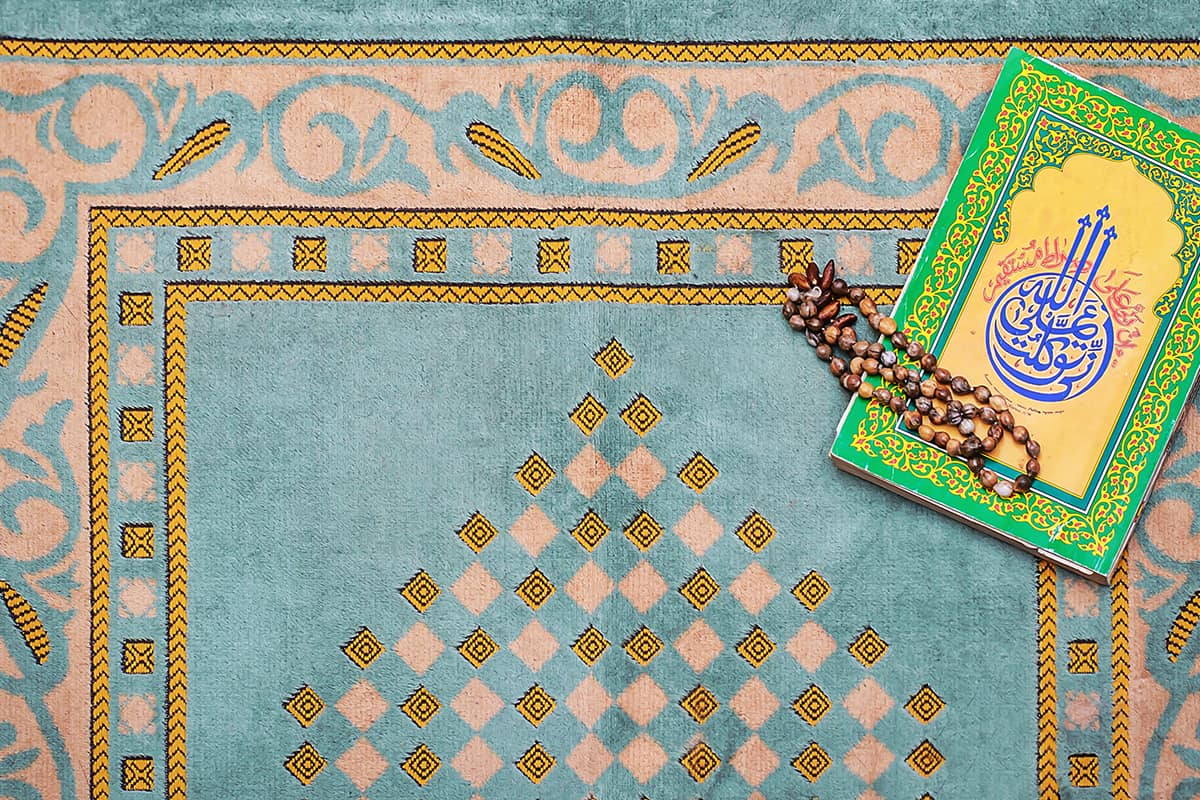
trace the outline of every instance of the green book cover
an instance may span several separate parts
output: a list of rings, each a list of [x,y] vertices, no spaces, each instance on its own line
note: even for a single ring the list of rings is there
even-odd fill
[[[1006,397],[1016,417],[1042,443],[1041,473],[1031,492],[1005,499],[983,488],[964,463],[916,437],[885,405],[856,398],[844,414],[830,454],[838,465],[1100,581],[1110,577],[1157,471],[1196,376],[1200,331],[1200,290],[1197,279],[1200,238],[1200,138],[1160,116],[1015,48],[1010,52],[959,169],[893,313],[902,328],[951,371]],[[989,466],[1010,480],[1023,472],[1027,455],[1008,437],[989,457]]]

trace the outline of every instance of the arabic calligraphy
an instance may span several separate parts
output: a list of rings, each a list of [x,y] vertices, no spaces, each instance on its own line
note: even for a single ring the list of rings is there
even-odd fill
[[[1115,225],[1105,226],[1111,216],[1107,205],[1097,211],[1094,222],[1090,214],[1082,217],[1070,251],[1057,272],[1039,272],[1017,280],[1003,292],[989,313],[986,340],[987,357],[1001,380],[1018,395],[1035,401],[1063,401],[1083,394],[1099,380],[1112,361],[1114,338],[1112,314],[1093,285],[1110,245],[1118,238]]]

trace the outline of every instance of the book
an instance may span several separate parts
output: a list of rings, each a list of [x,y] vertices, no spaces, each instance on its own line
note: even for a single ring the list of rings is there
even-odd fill
[[[946,197],[892,313],[903,331],[937,356],[941,366],[1006,397],[1017,420],[1042,444],[1041,471],[1030,492],[1005,499],[984,488],[964,463],[916,437],[885,405],[855,398],[841,420],[830,455],[838,465],[1100,582],[1109,582],[1196,379],[1200,341],[1200,136],[1107,90],[1015,48],[1009,54]],[[1021,474],[1028,456],[1008,436],[988,457],[988,466],[1009,480]]]

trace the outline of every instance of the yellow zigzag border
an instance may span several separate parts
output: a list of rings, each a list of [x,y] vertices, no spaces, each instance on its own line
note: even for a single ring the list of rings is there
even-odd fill
[[[1039,560],[1037,564],[1037,580],[1036,584],[1038,631],[1036,649],[1037,671],[1037,715],[1038,725],[1037,748],[1037,780],[1040,800],[1055,800],[1059,799],[1058,764],[1058,737],[1056,663],[1057,651],[1057,576],[1055,567],[1048,562]]]
[[[852,41],[828,41],[720,43],[662,43],[576,39],[540,39],[480,42],[319,42],[289,41],[231,42],[101,40],[65,41],[9,38],[0,40],[0,56],[69,60],[94,59],[288,59],[399,60],[517,59],[544,56],[581,56],[625,60],[682,63],[902,61],[938,59],[999,59],[1014,45],[1034,55],[1050,59],[1130,59],[1160,61],[1200,59],[1200,42],[1104,39],[1086,40],[1044,40],[1040,39],[974,40],[952,39],[903,42]]]
[[[44,664],[47,660],[51,651],[51,645],[45,629],[36,611],[24,596],[4,580],[0,580],[0,597],[4,602],[12,619],[37,663]]]

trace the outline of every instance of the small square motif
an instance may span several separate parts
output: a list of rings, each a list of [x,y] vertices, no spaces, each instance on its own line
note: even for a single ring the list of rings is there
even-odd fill
[[[212,237],[193,236],[195,237],[182,237],[178,240],[177,249],[177,263],[179,271],[202,271],[210,269],[212,257]]]
[[[443,238],[427,239],[418,239],[414,242],[413,257],[413,268],[416,273],[446,273],[447,261],[447,241]]]
[[[121,408],[119,424],[121,440],[127,442],[148,442],[153,440],[154,434],[154,414],[152,408],[146,407],[142,408]]]
[[[1073,674],[1091,674],[1098,672],[1099,647],[1097,641],[1087,640],[1076,640],[1068,643],[1068,671]]]
[[[155,780],[153,759],[148,756],[129,756],[122,759],[121,770],[121,788],[126,791],[139,791],[146,792],[153,791]]]
[[[690,242],[682,240],[678,241],[661,241],[657,243],[657,271],[661,274],[684,274],[690,272]]]
[[[153,640],[125,640],[122,644],[122,671],[127,674],[137,675],[152,674],[155,670],[155,644]]]
[[[918,239],[900,238],[897,243],[897,273],[904,275],[911,273],[916,260],[924,241],[923,239]]]
[[[154,525],[146,523],[127,523],[122,526],[121,552],[123,557],[144,559],[153,557],[155,548],[154,535]]]
[[[1071,786],[1085,788],[1099,786],[1099,757],[1094,754],[1073,754],[1068,756],[1069,770],[1069,779]]]
[[[324,272],[327,268],[327,243],[324,237],[295,237],[293,247],[293,267],[295,271],[317,271]]]
[[[543,274],[560,273],[568,273],[570,268],[570,239],[543,239],[538,242],[538,271]]]
[[[148,293],[121,293],[119,301],[119,323],[124,326],[146,326],[152,324],[154,316],[153,311],[153,296]]]
[[[790,239],[780,241],[779,248],[780,271],[785,274],[805,271],[810,263],[815,263],[813,243],[810,239]]]

